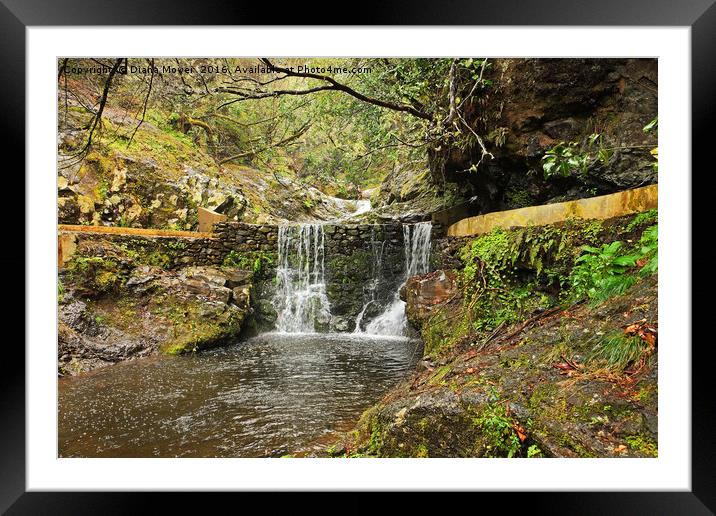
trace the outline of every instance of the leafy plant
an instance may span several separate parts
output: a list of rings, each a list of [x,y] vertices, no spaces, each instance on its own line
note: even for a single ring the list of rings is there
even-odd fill
[[[275,255],[267,252],[252,252],[240,253],[232,249],[222,262],[222,267],[233,267],[245,270],[251,270],[258,275],[265,271],[275,263]]]
[[[493,390],[491,396],[493,401],[486,406],[478,416],[473,418],[473,424],[480,428],[482,434],[487,440],[486,448],[484,454],[485,457],[506,457],[510,458],[520,454],[522,450],[522,443],[515,430],[515,425],[508,415],[506,406],[499,402],[499,397]]]
[[[540,458],[544,456],[542,451],[537,445],[533,444],[528,447],[527,453],[527,457],[530,458]]]
[[[644,230],[639,243],[640,248],[639,249],[640,255],[636,262],[643,265],[640,271],[640,275],[648,275],[656,273],[658,270],[658,225],[654,225]]]
[[[633,255],[623,255],[619,253],[623,244],[619,240],[599,247],[582,246],[583,254],[575,260],[575,265],[570,275],[570,281],[573,295],[577,298],[587,297],[596,303],[600,302],[614,295],[625,292],[636,280],[632,277],[625,275],[626,270],[636,264],[637,257]]]
[[[647,125],[643,127],[643,131],[644,133],[648,133],[653,132],[658,133],[658,117],[656,117],[650,121]]]
[[[571,295],[576,299],[587,297],[595,303],[601,302],[615,295],[622,294],[637,281],[639,276],[643,277],[656,273],[658,269],[658,224],[645,229],[636,248],[628,253],[622,253],[623,242],[617,241],[598,247],[582,246],[583,253],[575,261],[575,265],[571,272],[569,280],[572,288]],[[632,269],[637,266],[641,267],[638,276],[630,273]]]
[[[631,231],[643,225],[656,223],[658,219],[658,209],[652,209],[647,211],[637,214],[629,223],[626,228],[627,231]]]
[[[590,158],[589,154],[579,152],[579,142],[561,142],[548,150],[543,157],[543,170],[545,179],[555,176],[567,177],[576,172],[583,175],[587,173],[587,169],[590,162]]]

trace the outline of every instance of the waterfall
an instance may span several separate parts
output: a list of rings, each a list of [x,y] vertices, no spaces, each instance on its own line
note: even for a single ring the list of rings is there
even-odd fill
[[[404,224],[403,229],[405,262],[404,277],[403,281],[395,293],[393,300],[382,314],[377,317],[367,325],[365,333],[379,335],[403,336],[407,325],[407,320],[405,312],[405,302],[400,299],[400,290],[411,276],[428,273],[429,269],[429,261],[431,245],[431,234],[432,226],[430,222],[424,222],[411,225]]]
[[[426,274],[429,270],[429,261],[431,246],[431,234],[432,226],[430,222],[422,222],[412,225],[403,224],[404,245],[406,266],[405,280],[414,275]]]
[[[376,301],[377,293],[382,274],[382,259],[385,242],[383,241],[377,242],[375,236],[375,226],[371,227],[371,251],[372,255],[371,272],[371,277],[364,290],[368,292],[368,299],[363,306],[362,309],[356,318],[354,333],[362,333],[360,326],[366,311],[369,306]]]
[[[310,333],[328,325],[330,318],[330,312],[325,283],[325,235],[321,224],[280,225],[278,235],[278,265],[276,273],[277,289],[274,302],[278,315],[276,326],[277,331],[288,333]]]

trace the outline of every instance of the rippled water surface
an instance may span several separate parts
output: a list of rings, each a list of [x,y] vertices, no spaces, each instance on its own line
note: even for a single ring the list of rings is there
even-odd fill
[[[119,364],[78,377],[59,379],[59,456],[148,457],[154,456],[235,457],[268,457],[317,449],[322,436],[355,422],[362,411],[374,403],[411,370],[420,354],[416,341],[365,336],[316,334],[292,335],[268,334],[224,348],[188,356],[145,359]]]

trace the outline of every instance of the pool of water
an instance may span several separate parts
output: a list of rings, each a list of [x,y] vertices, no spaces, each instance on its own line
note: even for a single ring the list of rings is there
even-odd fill
[[[377,401],[412,370],[420,355],[419,341],[397,338],[343,334],[264,335],[223,348],[180,357],[158,357],[122,363],[79,376],[59,379],[59,456],[64,457],[275,457],[290,453],[306,453],[323,446],[320,439],[355,423],[362,411]]]

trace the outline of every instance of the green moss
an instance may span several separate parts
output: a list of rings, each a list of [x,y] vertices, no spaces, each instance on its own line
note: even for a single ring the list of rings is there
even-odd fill
[[[418,421],[418,428],[423,432],[427,430],[430,424],[430,420],[426,417],[422,418]]]
[[[448,307],[443,307],[435,312],[421,328],[421,334],[424,344],[424,353],[428,356],[437,357],[445,353],[452,348],[459,339],[470,331],[469,322],[469,318],[460,311],[453,310]]]
[[[542,411],[542,406],[545,402],[553,399],[558,391],[556,385],[549,383],[543,383],[536,386],[532,392],[529,402],[529,405],[532,411],[537,413]]]
[[[428,458],[429,454],[427,446],[424,444],[419,444],[415,449],[415,454],[414,456],[418,458]]]
[[[149,307],[151,312],[156,316],[170,321],[174,332],[174,337],[165,343],[161,350],[165,354],[174,355],[195,352],[213,345],[235,336],[240,332],[245,313],[241,312],[223,312],[211,315],[206,314],[203,307],[190,303],[183,299],[171,296],[156,299]]]
[[[648,436],[642,435],[630,435],[625,438],[630,448],[644,455],[651,457],[658,457],[658,445],[653,439]]]
[[[370,454],[378,455],[382,449],[383,443],[383,439],[382,430],[377,417],[372,417],[370,424],[370,438],[368,442],[367,449],[367,453]]]
[[[637,401],[643,403],[647,403],[651,401],[657,393],[657,386],[654,384],[648,384],[639,388],[633,397]]]
[[[444,378],[451,372],[451,366],[445,365],[437,369],[433,374],[427,382],[431,385],[445,385]]]
[[[84,256],[77,254],[68,262],[67,267],[70,279],[80,290],[84,295],[93,296],[116,292],[123,286],[127,279],[127,270],[116,259],[107,257],[97,256]]]
[[[147,264],[165,269],[169,269],[173,263],[173,258],[158,249],[156,249],[147,255],[142,261]]]

